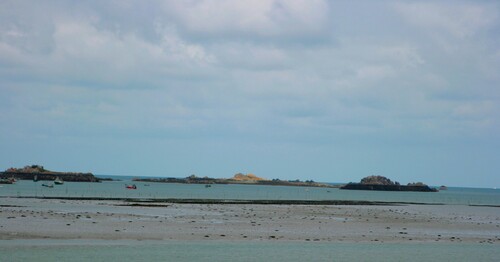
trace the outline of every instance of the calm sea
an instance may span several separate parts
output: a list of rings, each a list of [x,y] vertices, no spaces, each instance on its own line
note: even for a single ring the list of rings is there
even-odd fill
[[[48,181],[35,181],[23,180],[11,185],[0,185],[0,196],[7,197],[14,197],[18,196],[27,197],[87,197],[138,198],[151,199],[174,198],[205,199],[227,199],[250,200],[262,199],[283,200],[358,200],[439,204],[466,205],[493,205],[500,206],[500,190],[484,188],[459,188],[453,187],[437,192],[395,192],[373,191],[345,190],[326,188],[278,186],[236,185],[213,185],[207,189],[204,185],[188,184],[148,183],[131,181],[131,177],[123,177],[115,176],[123,181],[108,181],[100,183],[66,182],[62,185],[56,185],[52,188],[41,186]],[[136,184],[137,190],[126,189],[126,185]]]
[[[230,261],[497,261],[500,256],[500,250],[497,245],[428,243],[404,244],[392,244],[380,243],[376,244],[360,243],[314,243],[292,242],[270,243],[266,241],[191,241],[187,242],[177,241],[127,241],[49,240],[0,240],[0,261],[128,261]]]

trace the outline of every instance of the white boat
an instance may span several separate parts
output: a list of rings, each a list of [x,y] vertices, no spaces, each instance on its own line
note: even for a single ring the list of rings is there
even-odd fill
[[[54,180],[54,184],[59,185],[65,184],[63,183],[65,182],[58,177]]]

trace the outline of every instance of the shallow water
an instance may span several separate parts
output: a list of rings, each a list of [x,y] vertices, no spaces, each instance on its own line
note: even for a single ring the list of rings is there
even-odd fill
[[[122,241],[56,240],[0,240],[0,261],[148,261],[290,261],[496,261],[500,255],[500,250],[497,245],[426,243],[387,244],[383,243],[372,244],[366,243],[314,243],[292,242],[246,241],[192,241],[188,242],[176,241]]]
[[[356,200],[423,203],[468,205],[500,205],[500,190],[494,189],[464,188],[452,188],[438,192],[392,192],[378,191],[344,190],[327,188],[249,185],[213,185],[209,189],[203,185],[187,184],[149,183],[126,181],[115,181],[98,183],[66,182],[62,185],[56,185],[52,188],[46,188],[41,185],[47,181],[36,182],[23,180],[11,185],[3,185],[0,189],[0,196],[7,196],[62,197],[145,198],[157,199],[164,198],[222,199],[240,199],[244,200],[261,199],[286,200]],[[137,190],[126,189],[124,185],[134,183],[138,186]]]

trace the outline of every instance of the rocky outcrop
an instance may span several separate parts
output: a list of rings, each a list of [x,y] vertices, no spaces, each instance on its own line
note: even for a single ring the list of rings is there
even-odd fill
[[[349,183],[339,188],[341,189],[358,190],[366,190],[387,191],[405,191],[426,192],[437,192],[437,190],[433,188],[431,188],[427,186],[417,186],[395,185],[372,185],[356,183]]]
[[[253,174],[245,174],[247,175],[240,173],[236,173],[232,179],[232,180],[239,181],[261,181],[268,180],[263,178],[258,177]]]
[[[0,178],[9,178],[13,177],[17,179],[24,180],[41,180],[52,181],[59,177],[61,180],[69,182],[100,182],[92,173],[62,172],[58,172],[47,170],[42,166],[36,165],[32,165],[30,166],[26,166],[22,168],[10,168],[0,173]]]
[[[360,184],[377,185],[394,185],[399,184],[398,182],[394,182],[387,178],[383,176],[369,176],[362,179],[361,178]]]
[[[192,175],[185,178],[174,178],[170,177],[166,178],[135,178],[131,179],[134,181],[143,182],[151,182],[170,183],[193,184],[214,184],[218,183],[223,184],[223,182],[218,179],[206,177],[198,177],[194,175]]]
[[[394,182],[387,178],[382,176],[370,176],[364,178],[358,183],[349,183],[339,188],[341,189],[356,190],[366,190],[389,191],[404,191],[427,192],[437,192],[436,188],[431,188],[425,184],[421,182],[414,183],[410,183],[407,185],[401,185],[397,182]]]
[[[305,181],[305,182],[297,180],[289,181],[281,180],[277,179],[269,180],[264,179],[251,174],[244,175],[238,172],[234,177],[229,179],[223,178],[213,178],[205,177],[201,178],[194,175],[184,178],[134,178],[133,181],[148,182],[175,183],[192,184],[233,184],[256,185],[262,185],[285,186],[295,186],[316,187],[320,187],[337,188],[338,186],[322,183],[318,183],[311,180]]]

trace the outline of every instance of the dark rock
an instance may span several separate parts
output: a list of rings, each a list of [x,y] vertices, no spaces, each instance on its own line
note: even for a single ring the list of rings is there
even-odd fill
[[[340,189],[359,190],[366,190],[387,191],[406,191],[427,192],[437,192],[437,190],[433,188],[431,188],[427,186],[415,186],[393,185],[366,185],[358,183],[350,183],[346,185],[341,187]]]
[[[356,190],[365,190],[388,191],[405,191],[428,192],[437,192],[436,188],[431,188],[423,183],[420,182],[416,183],[410,183],[407,185],[401,185],[397,182],[394,182],[387,178],[382,176],[370,176],[364,178],[358,183],[349,183],[339,188],[341,189]]]
[[[31,166],[26,166],[23,168],[10,168],[3,172],[0,172],[0,179],[13,177],[17,179],[24,180],[39,180],[54,181],[58,176],[61,180],[69,182],[99,182],[99,180],[91,173],[62,172],[49,171],[38,165],[33,165]]]

